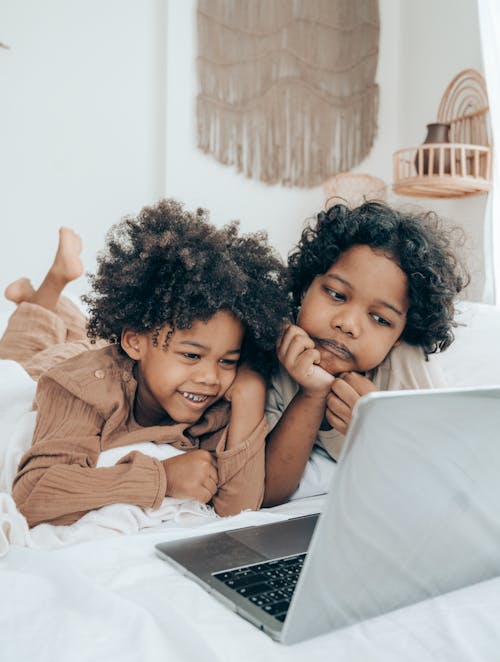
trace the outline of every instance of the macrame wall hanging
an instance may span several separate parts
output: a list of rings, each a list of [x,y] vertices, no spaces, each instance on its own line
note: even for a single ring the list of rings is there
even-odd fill
[[[364,159],[371,149],[377,129],[378,91],[375,78],[378,56],[379,26],[378,0],[197,0],[199,94],[197,100],[198,147],[224,164],[232,165],[249,177],[271,184],[279,183],[290,186],[311,187],[321,184],[327,177],[349,170]]]

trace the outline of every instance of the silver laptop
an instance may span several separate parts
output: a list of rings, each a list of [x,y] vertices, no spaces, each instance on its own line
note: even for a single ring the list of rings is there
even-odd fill
[[[160,544],[155,547],[158,555],[202,585],[206,590],[275,639],[286,644],[292,644],[500,574],[500,387],[422,391],[377,392],[359,399],[322,514]]]

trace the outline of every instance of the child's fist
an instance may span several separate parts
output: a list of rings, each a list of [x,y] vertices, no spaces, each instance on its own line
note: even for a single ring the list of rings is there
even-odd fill
[[[360,397],[377,389],[371,381],[361,374],[353,372],[343,373],[337,377],[331,387],[331,391],[327,398],[327,406],[325,414],[326,419],[330,425],[342,434],[346,435],[352,416],[352,411],[355,404]]]
[[[215,460],[209,452],[204,450],[193,450],[163,461],[162,462],[166,476],[167,484],[165,496],[177,498],[192,498],[204,503],[209,502],[218,489],[218,475]]]
[[[334,380],[333,376],[319,366],[320,358],[320,353],[315,347],[314,341],[310,337],[303,329],[295,325],[290,325],[285,331],[278,344],[277,350],[279,359],[289,374],[299,385],[303,392],[312,395],[326,397]]]

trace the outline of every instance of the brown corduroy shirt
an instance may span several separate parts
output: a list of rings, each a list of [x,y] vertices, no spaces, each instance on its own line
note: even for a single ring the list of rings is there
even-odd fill
[[[197,423],[142,427],[134,420],[133,407],[137,384],[133,374],[134,361],[120,354],[115,346],[86,351],[53,367],[39,378],[36,396],[38,413],[32,448],[22,457],[13,487],[14,499],[31,526],[44,522],[55,524],[70,524],[89,511],[109,504],[126,503],[158,509],[166,492],[166,475],[161,461],[138,452],[131,452],[112,467],[96,468],[99,452],[115,447],[145,441],[161,444],[168,443],[184,451],[200,448],[212,451],[217,460],[219,488],[212,502],[219,515],[235,514],[242,510],[259,508],[263,499],[265,438],[268,428],[264,417],[248,438],[225,450],[230,410],[229,402],[220,401],[210,408]]]

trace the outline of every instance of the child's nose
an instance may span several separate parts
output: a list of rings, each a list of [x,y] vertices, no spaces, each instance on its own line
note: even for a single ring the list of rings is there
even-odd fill
[[[218,365],[214,362],[202,362],[199,366],[196,377],[197,382],[206,384],[210,385],[214,385],[219,383],[219,376]]]
[[[340,311],[332,318],[331,323],[332,328],[340,329],[343,333],[351,335],[353,337],[358,337],[361,326],[360,313],[353,308],[342,307],[342,311]]]

